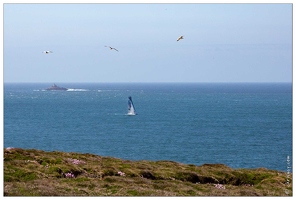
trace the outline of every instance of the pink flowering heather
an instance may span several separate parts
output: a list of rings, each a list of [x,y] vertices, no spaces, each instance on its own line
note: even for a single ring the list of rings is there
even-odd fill
[[[120,171],[117,173],[121,176],[125,176],[125,173]]]
[[[215,187],[219,189],[226,189],[225,186],[224,186],[221,184],[214,184]]]
[[[70,172],[68,173],[66,173],[65,176],[67,178],[75,178],[74,174]]]

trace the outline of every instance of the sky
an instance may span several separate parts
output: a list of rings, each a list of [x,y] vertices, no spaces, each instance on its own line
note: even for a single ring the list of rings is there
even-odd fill
[[[105,4],[101,3],[85,4],[14,4],[4,3],[3,28],[3,63],[4,67],[3,74],[4,82],[45,82],[49,83],[72,82],[292,82],[292,4],[202,4],[198,3],[184,4],[180,3],[148,4]],[[46,54],[41,52],[49,49],[54,53]],[[112,50],[107,46],[115,47],[118,51]],[[183,34],[184,39],[176,41]]]

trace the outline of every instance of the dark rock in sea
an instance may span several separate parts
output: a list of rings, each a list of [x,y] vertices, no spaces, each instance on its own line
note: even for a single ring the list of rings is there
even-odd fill
[[[63,90],[64,91],[69,89],[66,88],[57,86],[56,84],[53,84],[51,87],[46,89],[47,90]]]

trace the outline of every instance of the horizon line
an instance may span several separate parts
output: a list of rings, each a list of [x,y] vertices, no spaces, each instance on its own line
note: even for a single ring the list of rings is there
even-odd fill
[[[21,82],[16,82],[11,81],[7,82],[1,82],[4,84],[16,83],[23,84],[32,84],[36,83],[43,84],[51,84],[56,83],[61,84],[76,83],[80,83],[84,84],[88,83],[106,83],[111,84],[109,83],[116,84],[151,84],[155,83],[156,84],[160,84],[165,83],[163,84],[176,83],[217,83],[289,83],[293,84],[293,81],[207,81],[209,82],[203,81],[199,82],[187,81],[168,81],[164,82],[158,81],[153,81],[149,82],[145,81],[141,82],[124,82],[126,81],[118,82],[111,82],[113,81],[107,82],[109,81],[101,82],[93,82],[79,81],[75,82],[71,81],[67,82],[60,81],[46,82],[41,82],[37,81],[33,82],[25,82],[27,81]]]

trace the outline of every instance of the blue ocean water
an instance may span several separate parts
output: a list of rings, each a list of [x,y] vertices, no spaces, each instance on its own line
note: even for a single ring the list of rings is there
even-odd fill
[[[71,88],[67,91],[45,91],[52,84],[38,83],[22,84],[4,83],[4,147],[34,148],[49,151],[59,151],[89,153],[131,160],[170,160],[188,164],[201,165],[205,163],[222,163],[234,168],[257,168],[262,167],[284,171],[287,169],[287,156],[292,157],[292,83],[286,83],[70,83],[56,84],[62,87]],[[138,116],[126,116],[128,96],[132,96]]]

